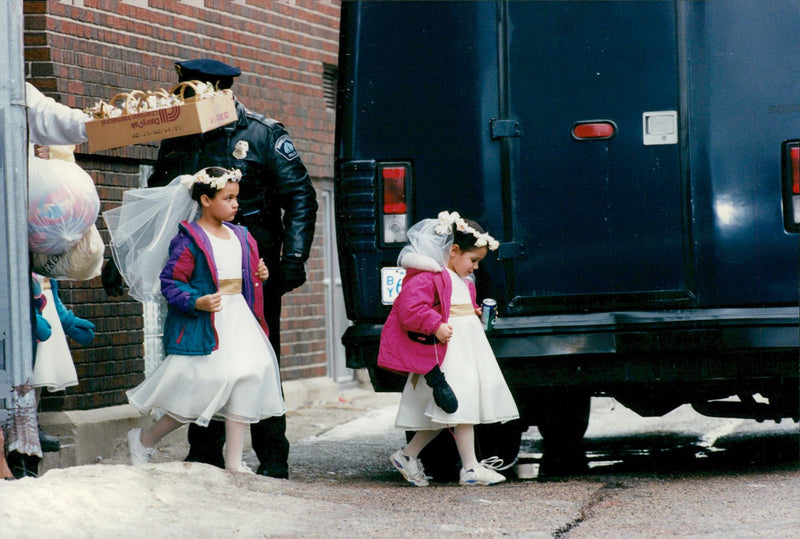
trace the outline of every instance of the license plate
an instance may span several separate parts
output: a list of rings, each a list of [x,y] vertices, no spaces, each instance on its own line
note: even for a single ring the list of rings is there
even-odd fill
[[[385,267],[381,269],[381,295],[382,303],[386,305],[392,304],[397,296],[400,292],[402,284],[402,280],[406,272],[405,268],[397,267]]]

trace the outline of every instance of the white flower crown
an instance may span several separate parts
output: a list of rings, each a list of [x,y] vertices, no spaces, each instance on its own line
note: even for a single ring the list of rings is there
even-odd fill
[[[241,180],[242,176],[242,172],[238,169],[225,170],[227,171],[219,177],[211,177],[207,172],[208,168],[222,168],[220,167],[207,167],[199,171],[193,175],[184,175],[180,183],[191,190],[196,183],[202,183],[210,185],[214,189],[219,190],[225,187],[229,181],[237,182]]]
[[[465,220],[456,212],[451,212],[443,211],[438,214],[438,224],[435,228],[435,233],[442,235],[450,234],[453,230],[451,226],[455,224],[456,229],[461,232],[467,234],[471,234],[476,238],[475,247],[482,247],[486,246],[491,251],[497,250],[500,243],[487,233],[482,233],[467,224]]]

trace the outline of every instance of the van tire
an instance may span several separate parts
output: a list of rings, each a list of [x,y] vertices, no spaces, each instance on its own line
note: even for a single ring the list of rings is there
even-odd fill
[[[560,397],[540,399],[537,405],[531,407],[536,415],[536,424],[542,437],[546,444],[556,444],[560,445],[580,443],[588,426],[591,399],[590,394],[576,391],[562,393]]]
[[[554,477],[581,474],[587,470],[587,461],[583,446],[583,437],[588,426],[591,401],[591,394],[579,391],[563,393],[560,398],[556,397],[538,400],[539,405],[532,409],[536,410],[536,424],[543,440],[543,453],[539,477]]]

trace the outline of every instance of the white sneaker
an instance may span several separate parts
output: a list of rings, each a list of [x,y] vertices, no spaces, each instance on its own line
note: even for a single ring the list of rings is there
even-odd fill
[[[424,470],[422,462],[417,458],[411,457],[404,455],[402,449],[399,449],[390,456],[390,461],[393,465],[403,476],[411,484],[421,487],[428,486],[429,482]]]
[[[460,479],[459,483],[466,486],[489,485],[497,484],[505,481],[506,477],[499,473],[480,464],[471,470],[460,469]]]
[[[131,461],[132,465],[136,465],[149,463],[157,450],[154,448],[145,448],[141,442],[141,428],[136,428],[128,431],[127,435]]]

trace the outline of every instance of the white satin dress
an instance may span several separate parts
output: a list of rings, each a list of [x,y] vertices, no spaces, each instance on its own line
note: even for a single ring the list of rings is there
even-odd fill
[[[468,285],[453,270],[448,269],[452,281],[451,314],[448,321],[453,326],[453,335],[447,346],[447,352],[441,363],[441,369],[458,400],[458,408],[453,414],[447,414],[434,403],[432,391],[422,375],[409,375],[403,391],[396,421],[396,427],[411,430],[430,430],[462,424],[478,424],[504,422],[519,418],[519,412],[489,343],[479,317],[473,313]],[[433,345],[430,354],[434,354]]]
[[[78,377],[67,339],[59,318],[53,293],[50,287],[50,280],[37,275],[44,296],[46,300],[42,315],[51,324],[51,336],[46,340],[38,343],[31,384],[35,387],[45,387],[51,392],[62,391],[67,387],[78,385]]]
[[[246,423],[254,423],[268,417],[284,415],[286,409],[282,395],[279,369],[276,357],[267,337],[247,304],[241,292],[222,295],[222,310],[215,313],[215,325],[219,339],[219,348],[207,356],[168,355],[163,362],[145,381],[127,393],[130,403],[144,414],[158,408],[182,423],[193,422],[206,427],[211,419],[226,419]],[[214,253],[219,280],[241,279],[241,243],[231,232],[227,241],[208,234]]]

